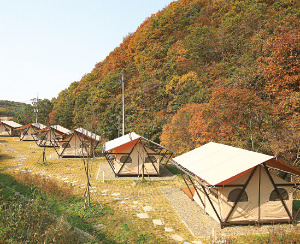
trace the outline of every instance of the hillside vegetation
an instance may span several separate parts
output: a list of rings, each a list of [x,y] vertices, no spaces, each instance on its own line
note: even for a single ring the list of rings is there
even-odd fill
[[[4,100],[0,100],[0,117],[12,117],[14,116],[20,111],[24,108],[25,108],[26,104],[24,103],[15,102],[11,101]]]
[[[125,72],[126,132],[134,131],[166,146],[179,154],[210,141],[219,142],[252,150],[268,153],[279,156],[288,162],[296,165],[299,159],[300,143],[300,90],[299,66],[300,44],[300,14],[299,1],[287,0],[180,0],[170,4],[168,7],[146,19],[135,32],[127,35],[124,39],[123,43],[78,82],[73,83],[53,100],[53,109],[50,115],[50,122],[60,124],[67,127],[82,126],[97,133],[108,139],[117,138],[122,106],[121,97],[121,71]]]

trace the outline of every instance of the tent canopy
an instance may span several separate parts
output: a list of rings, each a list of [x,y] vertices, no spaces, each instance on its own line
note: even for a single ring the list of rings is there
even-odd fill
[[[64,134],[67,134],[71,132],[70,130],[63,127],[59,125],[51,125],[50,127]]]
[[[133,141],[137,139],[141,138],[141,136],[133,132],[130,133],[125,135],[110,141],[104,143],[103,148],[103,152],[108,151],[109,151],[116,148]]]
[[[46,128],[46,126],[42,124],[38,123],[30,123],[32,124],[28,124],[23,126],[19,128],[18,129],[18,130],[22,130],[27,128],[31,126],[32,126],[38,129],[42,129]]]
[[[17,128],[22,126],[22,125],[17,123],[13,121],[2,121],[0,122],[12,128]]]
[[[100,136],[89,131],[83,128],[79,128],[75,129],[75,131],[87,137],[88,138],[98,141],[102,140],[101,139],[101,136]]]
[[[275,157],[234,147],[211,142],[186,153],[174,158],[174,161],[206,182],[211,185],[216,185],[229,179],[260,164],[265,163],[271,167],[281,170],[284,168],[286,172],[294,174],[300,175],[300,170],[289,165],[281,161],[275,159]]]

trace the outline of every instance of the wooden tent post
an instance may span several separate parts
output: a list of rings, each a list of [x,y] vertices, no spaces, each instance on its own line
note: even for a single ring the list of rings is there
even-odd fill
[[[85,145],[84,146],[84,141],[83,141],[79,138],[80,142],[81,140],[82,150],[82,159],[84,163],[84,166],[87,179],[87,184],[85,192],[85,198],[84,209],[85,209],[87,205],[89,208],[90,204],[90,188],[92,188],[94,194],[98,202],[102,209],[103,207],[98,198],[96,194],[93,189],[92,184],[91,186],[90,180],[89,163],[90,155]],[[84,155],[83,151],[83,147],[86,150],[87,154],[87,158],[86,161]]]

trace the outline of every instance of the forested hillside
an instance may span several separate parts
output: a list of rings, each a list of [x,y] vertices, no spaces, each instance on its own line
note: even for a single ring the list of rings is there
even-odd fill
[[[14,116],[26,106],[26,104],[24,103],[15,102],[11,101],[4,100],[0,100],[0,117],[12,117]]]
[[[295,164],[300,151],[300,82],[300,58],[300,14],[299,1],[284,0],[180,0],[172,3],[163,10],[145,20],[136,31],[125,37],[123,43],[78,82],[73,83],[53,100],[53,110],[50,116],[50,122],[60,124],[67,127],[82,126],[99,134],[108,139],[117,137],[122,105],[121,100],[121,71],[125,73],[126,132],[133,131],[161,143],[179,154],[210,141],[218,142],[279,156],[288,162]]]

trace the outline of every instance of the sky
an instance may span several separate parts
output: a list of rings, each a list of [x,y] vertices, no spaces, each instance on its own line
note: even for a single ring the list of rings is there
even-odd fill
[[[92,71],[96,63],[103,61],[112,51],[122,43],[124,37],[131,33],[135,32],[138,27],[147,18],[161,10],[175,0],[44,0],[0,0],[0,100],[5,100],[29,103],[35,97],[51,99],[57,96],[59,92],[66,88],[74,81],[79,81],[86,74]]]

